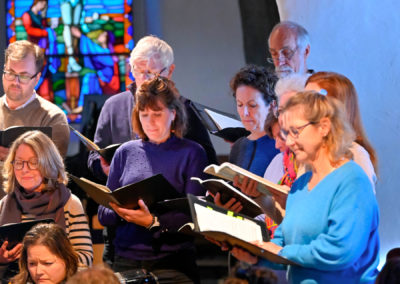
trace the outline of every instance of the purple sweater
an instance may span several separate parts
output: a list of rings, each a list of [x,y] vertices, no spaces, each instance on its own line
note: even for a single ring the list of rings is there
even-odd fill
[[[107,186],[112,190],[131,183],[137,182],[154,175],[160,173],[183,195],[190,193],[196,195],[204,195],[205,191],[200,185],[189,180],[192,176],[205,178],[203,170],[207,163],[207,156],[201,146],[191,141],[171,136],[167,141],[159,145],[141,140],[136,140],[125,143],[118,149],[112,161]],[[159,259],[179,250],[193,248],[193,244],[176,233],[179,227],[190,220],[189,215],[176,211],[160,214],[154,212],[158,217],[161,225],[156,231],[150,231],[141,226],[124,221],[112,210],[99,205],[98,216],[101,224],[105,226],[118,225],[114,243],[117,255],[136,260],[144,260]]]
[[[128,91],[112,96],[106,101],[101,111],[97,124],[96,132],[94,137],[94,141],[99,147],[103,148],[112,144],[123,143],[137,138],[136,134],[132,131],[131,117],[134,106],[134,94],[136,90],[135,84],[131,84]],[[187,115],[187,124],[188,128],[184,137],[200,144],[206,152],[208,159],[208,164],[217,164],[217,157],[208,132],[196,114],[193,109],[192,102],[186,98],[180,95],[180,101],[184,104]],[[88,159],[88,166],[92,171],[96,177],[103,181],[107,179],[100,165],[100,160],[97,152],[91,152]]]

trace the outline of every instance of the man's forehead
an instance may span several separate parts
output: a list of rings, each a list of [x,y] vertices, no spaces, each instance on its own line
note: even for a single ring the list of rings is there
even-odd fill
[[[36,68],[35,62],[33,56],[31,58],[27,56],[23,59],[20,59],[8,58],[7,62],[5,63],[4,68],[8,70],[15,71],[21,74],[24,73],[28,73],[35,72]]]

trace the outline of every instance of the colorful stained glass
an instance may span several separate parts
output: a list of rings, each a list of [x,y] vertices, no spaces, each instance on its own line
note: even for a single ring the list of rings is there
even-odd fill
[[[63,108],[71,121],[75,121],[80,116],[75,114],[82,108],[85,95],[111,95],[124,91],[131,80],[129,74],[129,54],[133,47],[132,0],[50,0],[46,1],[22,0],[8,0],[6,7],[7,11],[6,17],[8,42],[13,42],[17,40],[28,39],[46,50],[46,62],[41,79],[36,87],[39,94]]]

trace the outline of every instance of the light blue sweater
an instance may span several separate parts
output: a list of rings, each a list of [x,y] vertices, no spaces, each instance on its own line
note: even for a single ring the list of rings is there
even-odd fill
[[[351,160],[329,174],[310,191],[308,189],[308,183],[311,177],[311,172],[304,174],[294,183],[289,195],[287,202],[285,218],[275,232],[273,242],[284,247],[279,254],[301,265],[299,266],[289,266],[289,279],[291,283],[321,283],[325,284],[334,283],[374,283],[377,273],[379,246],[378,224],[379,220],[379,212],[376,200],[372,190],[370,181],[362,169]],[[277,266],[260,260],[266,265],[275,267]]]

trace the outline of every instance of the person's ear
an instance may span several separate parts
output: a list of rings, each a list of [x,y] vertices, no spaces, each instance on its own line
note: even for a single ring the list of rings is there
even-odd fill
[[[168,70],[168,74],[167,77],[169,79],[171,79],[173,72],[175,68],[175,64],[171,64]]]
[[[322,136],[325,137],[328,135],[331,130],[331,122],[329,118],[325,117],[320,120],[319,126],[321,130]]]
[[[176,111],[174,108],[172,111],[171,109],[172,115],[172,121],[174,121],[176,117]]]
[[[41,77],[41,72],[39,72],[34,79],[35,81],[35,87],[37,85]]]
[[[310,45],[308,44],[305,49],[304,53],[305,59],[307,59],[309,55],[310,51]]]

